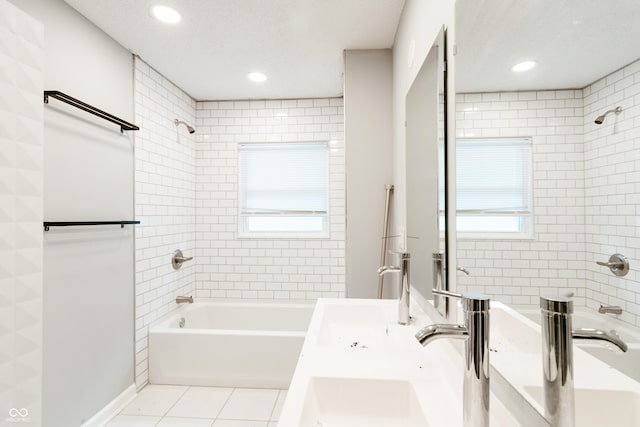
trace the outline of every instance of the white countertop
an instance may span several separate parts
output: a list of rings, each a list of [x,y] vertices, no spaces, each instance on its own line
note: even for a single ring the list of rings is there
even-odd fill
[[[375,425],[375,418],[393,412],[393,397],[386,401],[378,401],[375,395],[377,384],[392,384],[380,381],[393,380],[410,385],[429,426],[457,427],[462,425],[462,402],[463,362],[460,350],[464,342],[444,339],[436,341],[423,348],[413,336],[419,328],[436,322],[414,304],[411,311],[412,319],[410,325],[404,326],[396,324],[398,303],[394,300],[320,299],[317,304],[277,427],[331,427],[331,423],[324,423],[319,419],[309,420],[309,400],[307,394],[319,384],[328,379],[339,385],[344,384],[345,393],[350,390],[360,390],[360,394],[374,393],[364,397],[345,394],[342,398],[357,410],[358,405],[364,405],[361,411],[371,412],[371,420],[359,423],[367,427]],[[512,427],[520,425],[498,400],[492,394],[490,415],[492,427]],[[349,389],[349,384],[359,384],[360,388]],[[358,423],[350,427],[359,427]],[[341,393],[338,386],[336,393]]]
[[[492,302],[491,311],[492,320],[491,327],[491,363],[518,393],[523,395],[530,405],[539,412],[543,412],[540,394],[543,383],[540,326],[504,304]],[[577,426],[586,425],[586,421],[580,424],[580,416],[587,416],[585,409],[581,410],[582,397],[586,397],[591,417],[595,417],[599,414],[614,414],[615,400],[627,399],[640,405],[640,384],[574,345],[573,353],[574,371],[574,387],[576,391],[576,404],[577,420]],[[610,425],[618,425],[622,427],[632,427],[636,424],[615,423],[609,418]],[[590,393],[594,398],[585,395]]]

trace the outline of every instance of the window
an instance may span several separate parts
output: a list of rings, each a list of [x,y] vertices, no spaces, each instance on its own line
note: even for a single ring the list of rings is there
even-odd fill
[[[313,143],[248,143],[239,145],[239,237],[328,237],[328,144],[315,142]]]
[[[494,139],[458,139],[456,149],[457,231],[464,237],[475,238],[479,237],[496,238],[531,238],[533,233],[532,196],[532,144],[530,138],[496,138]]]

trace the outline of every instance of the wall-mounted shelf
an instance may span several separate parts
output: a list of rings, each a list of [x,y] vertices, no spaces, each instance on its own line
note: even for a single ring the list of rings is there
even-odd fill
[[[50,227],[57,227],[80,226],[85,226],[108,225],[120,225],[122,229],[125,225],[140,224],[140,221],[74,221],[72,222],[43,222],[43,226],[45,231],[49,231]]]
[[[140,128],[135,125],[88,104],[70,96],[59,91],[44,91],[44,103],[49,104],[49,97],[54,98],[108,121],[119,125],[122,133],[125,130],[132,130],[136,131]]]

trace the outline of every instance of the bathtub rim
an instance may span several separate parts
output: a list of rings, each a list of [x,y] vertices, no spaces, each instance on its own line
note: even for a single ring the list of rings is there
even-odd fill
[[[292,333],[305,335],[307,331],[271,331],[244,329],[189,328],[180,328],[167,326],[173,320],[177,320],[182,317],[190,311],[202,306],[207,305],[243,306],[258,307],[266,305],[285,308],[306,308],[310,310],[310,318],[316,306],[316,301],[308,302],[291,301],[253,300],[228,300],[209,298],[194,298],[194,304],[181,304],[173,310],[165,314],[148,325],[148,333],[155,333],[162,332],[171,333],[187,333],[187,331],[195,331],[200,334],[206,331],[227,331],[235,333],[246,331],[252,332],[252,335],[268,332],[273,333],[283,332]]]

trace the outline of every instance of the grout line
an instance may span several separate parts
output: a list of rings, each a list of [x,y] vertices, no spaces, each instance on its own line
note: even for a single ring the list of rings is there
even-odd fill
[[[238,389],[234,387],[222,406],[214,418],[214,423],[218,420],[220,415],[231,398],[234,393],[234,392]]]
[[[167,415],[176,405],[184,396],[191,388],[191,386],[186,386],[186,389],[167,410],[162,417],[160,421],[166,417]]]
[[[268,423],[271,421],[276,407],[277,407],[278,401],[282,390],[278,389],[276,389],[278,392],[273,406],[269,416],[269,420],[266,422]]]

